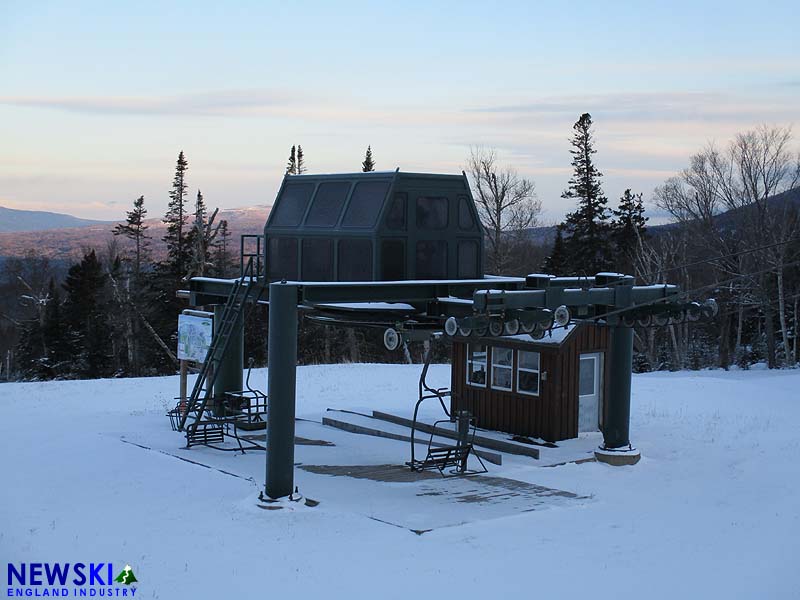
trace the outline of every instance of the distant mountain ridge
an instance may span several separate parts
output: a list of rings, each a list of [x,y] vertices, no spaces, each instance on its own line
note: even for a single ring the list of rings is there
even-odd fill
[[[81,258],[83,252],[88,249],[104,250],[110,240],[115,239],[124,249],[128,241],[113,236],[111,230],[118,221],[94,221],[53,213],[34,211],[22,211],[0,207],[0,257],[22,256],[32,250],[50,258],[71,261]],[[239,235],[249,233],[261,233],[271,208],[268,204],[250,207],[221,209],[216,221],[227,220],[234,248],[238,251]],[[26,213],[36,215],[47,215],[39,223],[46,223],[50,217],[65,218],[69,225],[28,230],[11,229],[6,216],[12,213]],[[154,257],[158,259],[164,256],[165,249],[162,238],[165,233],[165,226],[159,217],[147,219]],[[549,248],[554,241],[556,226],[543,226],[526,230],[528,238],[537,245]],[[800,187],[769,198],[772,206],[794,205],[800,210]],[[719,213],[715,218],[720,226],[730,230],[736,228],[746,208]],[[648,227],[648,231],[654,239],[673,230],[678,226],[675,222]]]
[[[114,222],[78,218],[67,214],[44,211],[25,210],[15,209],[0,206],[0,233],[9,233],[41,231],[55,229],[83,227],[93,225],[110,224]]]
[[[87,249],[93,248],[100,252],[107,250],[109,242],[115,241],[122,250],[130,245],[129,241],[121,237],[115,237],[112,233],[115,224],[123,221],[91,221],[76,219],[78,221],[87,221],[83,225],[24,231],[4,231],[0,228],[0,257],[24,256],[27,252],[32,251],[52,259],[79,260]],[[264,205],[251,207],[227,209],[220,210],[215,220],[215,224],[227,219],[234,251],[238,252],[240,234],[263,233],[263,228],[271,207]],[[153,257],[157,260],[164,257],[166,249],[162,239],[167,229],[160,216],[145,220],[149,228],[147,233],[151,238],[151,246]]]

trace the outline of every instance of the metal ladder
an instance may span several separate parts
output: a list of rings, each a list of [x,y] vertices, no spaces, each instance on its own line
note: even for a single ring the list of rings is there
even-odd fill
[[[220,371],[219,367],[226,352],[233,332],[237,322],[242,315],[252,291],[257,288],[262,288],[254,275],[254,257],[250,256],[242,271],[242,276],[235,281],[229,294],[221,316],[221,321],[213,339],[192,390],[191,394],[181,415],[178,427],[178,431],[183,431],[190,414],[195,411],[195,421],[188,426],[192,429],[196,429],[203,416],[209,401],[212,397],[214,384]]]

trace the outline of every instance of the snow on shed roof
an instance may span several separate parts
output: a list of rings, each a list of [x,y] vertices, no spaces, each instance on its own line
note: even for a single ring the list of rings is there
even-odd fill
[[[547,332],[543,338],[538,340],[532,338],[530,334],[521,333],[516,335],[493,338],[492,339],[501,341],[506,340],[512,340],[520,342],[530,343],[540,345],[553,345],[557,346],[563,344],[566,340],[578,327],[578,323],[573,321],[566,327],[555,327]]]

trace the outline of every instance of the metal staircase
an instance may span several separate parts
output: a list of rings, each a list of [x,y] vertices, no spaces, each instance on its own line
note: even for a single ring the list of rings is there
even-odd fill
[[[235,281],[223,309],[220,322],[185,407],[182,411],[177,429],[182,432],[185,428],[188,439],[203,435],[204,423],[203,417],[209,401],[213,398],[213,388],[220,371],[219,367],[228,348],[229,342],[239,319],[244,317],[245,308],[256,290],[258,294],[253,299],[255,305],[264,287],[259,283],[255,269],[257,261],[250,255],[241,270],[241,277]],[[195,420],[187,426],[187,420],[193,415]]]

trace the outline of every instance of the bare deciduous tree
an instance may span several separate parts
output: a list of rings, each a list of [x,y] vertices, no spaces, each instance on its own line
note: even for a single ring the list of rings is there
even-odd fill
[[[776,196],[800,185],[800,158],[790,150],[792,135],[790,128],[761,126],[737,135],[724,152],[711,144],[690,159],[690,166],[656,190],[656,203],[698,234],[694,239],[720,258],[714,263],[723,274],[750,276],[752,281],[751,290],[740,285],[741,294],[750,297],[756,290],[764,313],[769,363],[773,367],[775,343],[772,328],[772,275],[777,286],[778,316],[786,362],[795,363],[797,358],[791,348],[786,318],[785,269],[789,261],[789,243],[800,231],[800,225],[795,208],[791,203],[772,200]],[[715,217],[723,211],[730,211],[725,224]],[[738,300],[741,307],[745,301],[741,296]]]
[[[517,171],[512,168],[499,166],[496,150],[475,146],[471,150],[467,168],[479,215],[485,229],[487,245],[487,269],[493,274],[502,274],[510,266],[518,235],[527,229],[536,226],[541,210],[541,202],[536,196],[534,182],[518,175]]]

